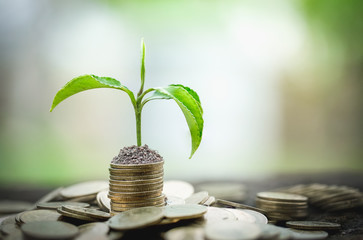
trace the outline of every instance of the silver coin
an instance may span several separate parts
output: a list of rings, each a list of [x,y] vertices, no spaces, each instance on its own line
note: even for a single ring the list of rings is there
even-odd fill
[[[179,198],[185,199],[192,195],[194,192],[194,188],[190,183],[183,181],[174,180],[164,181],[163,193],[167,196],[169,195],[172,196],[181,197]]]
[[[213,224],[208,224],[205,229],[205,235],[208,240],[236,240],[257,239],[261,234],[261,230],[258,225],[246,222],[238,221],[232,221],[220,221]]]
[[[75,226],[71,224],[63,222],[57,221],[43,221],[39,222],[34,222],[26,223],[21,226],[21,230],[26,237],[34,239],[47,239],[52,240],[52,239],[56,240],[61,239],[70,239],[74,237],[78,234],[78,228]]]
[[[340,229],[341,225],[337,223],[326,222],[318,221],[288,221],[287,223],[286,221],[286,226],[292,228],[296,229],[309,230],[335,230]]]
[[[250,214],[256,218],[256,223],[265,224],[269,223],[268,222],[268,218],[263,214],[259,212],[247,209],[241,209],[242,211],[247,213]]]
[[[185,226],[187,227],[180,227],[174,228],[168,231],[164,234],[164,239],[167,240],[204,240],[204,229],[202,228],[195,227],[191,227]]]
[[[135,208],[118,214],[109,219],[108,223],[111,228],[117,230],[128,230],[142,228],[160,222],[164,215],[162,208],[154,207],[143,207],[141,208]]]
[[[231,212],[223,208],[212,207],[208,207],[207,213],[204,215],[205,223],[208,224],[212,224],[216,222],[224,221],[229,220],[237,220],[237,217]]]
[[[176,205],[185,204],[185,200],[182,198],[174,196],[167,195],[166,198],[166,204],[169,205]]]
[[[181,219],[191,219],[200,217],[204,215],[207,211],[207,207],[201,205],[193,204],[186,204],[184,205],[171,205],[164,207],[164,215],[166,218]]]
[[[328,233],[324,231],[309,231],[293,229],[289,229],[292,233],[292,237],[293,239],[306,240],[313,240],[324,239],[328,237]]]
[[[106,181],[90,181],[88,182],[84,182],[73,185],[65,188],[60,191],[60,193],[63,197],[68,198],[73,198],[85,196],[90,195],[95,195],[99,192],[103,190],[108,189],[108,182]]]
[[[37,208],[40,209],[46,209],[55,210],[64,205],[69,205],[83,207],[89,207],[90,205],[89,203],[75,202],[66,201],[62,202],[51,202],[37,203]]]
[[[202,191],[193,194],[187,198],[185,199],[185,203],[188,204],[202,204],[206,201],[208,200],[209,196],[208,192],[204,191]]]
[[[43,221],[58,221],[61,216],[61,214],[57,213],[58,212],[53,210],[39,209],[41,210],[36,210],[26,211],[20,214],[19,217],[21,222],[24,223],[34,222]]]
[[[241,209],[225,208],[223,208],[223,209],[232,213],[233,214],[234,214],[238,221],[246,221],[252,223],[256,223],[256,217],[249,213]]]
[[[27,210],[31,209],[33,206],[33,204],[28,202],[22,201],[11,201],[3,200],[5,201],[0,201],[0,213],[3,214],[18,213]]]

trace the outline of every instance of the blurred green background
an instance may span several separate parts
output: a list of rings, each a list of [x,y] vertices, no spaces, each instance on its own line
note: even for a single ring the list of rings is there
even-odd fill
[[[146,87],[163,86],[173,83],[180,83],[191,87],[199,93],[204,111],[205,128],[201,145],[192,159],[188,159],[191,147],[189,131],[182,113],[173,101],[154,101],[145,106],[142,118],[143,141],[165,157],[165,178],[178,178],[187,180],[245,178],[257,178],[280,173],[316,173],[346,171],[363,172],[363,95],[363,0],[315,0],[235,1],[231,0],[135,1],[0,0],[0,180],[3,185],[21,183],[47,185],[63,184],[88,179],[107,179],[109,163],[121,147],[136,144],[135,123],[132,107],[125,93],[107,89],[91,90],[72,97],[61,104],[50,114],[49,109],[55,93],[70,79],[86,73],[114,77],[134,91],[139,89],[139,52],[140,40],[143,36],[147,45],[146,62]]]

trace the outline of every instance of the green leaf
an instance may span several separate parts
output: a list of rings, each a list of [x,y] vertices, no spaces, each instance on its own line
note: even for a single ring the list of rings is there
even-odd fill
[[[191,136],[192,144],[192,148],[190,158],[191,158],[199,146],[202,138],[203,128],[204,123],[203,118],[203,111],[200,102],[199,97],[196,92],[189,88],[182,85],[170,85],[166,87],[155,88],[155,91],[153,95],[144,101],[160,99],[174,99],[181,109],[183,113],[188,124]]]
[[[60,90],[59,90],[54,98],[50,111],[51,111],[61,102],[67,98],[77,93],[87,90],[98,88],[105,88],[118,89],[124,91],[128,94],[132,102],[135,106],[135,99],[133,93],[119,82],[115,79],[108,77],[100,77],[93,75],[84,75],[75,78],[70,81]]]
[[[141,85],[140,90],[138,94],[139,97],[142,94],[144,86],[145,78],[145,62],[144,64],[145,56],[145,45],[144,40],[142,37],[141,44],[141,69],[140,74],[141,72]]]

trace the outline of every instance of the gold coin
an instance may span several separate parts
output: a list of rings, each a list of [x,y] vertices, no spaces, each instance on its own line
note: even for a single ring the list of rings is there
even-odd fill
[[[43,209],[39,210],[32,210],[23,212],[19,217],[21,223],[35,222],[40,221],[58,221],[61,215],[55,211],[54,210],[50,210]]]
[[[110,214],[96,209],[79,207],[77,206],[63,205],[62,208],[63,211],[65,211],[76,214],[85,216],[102,220],[107,220],[111,217]]]
[[[160,189],[151,191],[135,192],[117,192],[109,191],[108,197],[112,200],[121,200],[119,201],[126,200],[132,200],[136,201],[141,200],[147,198],[152,198],[160,196],[162,194],[162,190],[158,190]]]
[[[78,233],[78,228],[75,226],[69,223],[61,222],[53,222],[43,221],[41,222],[33,222],[22,225],[21,229],[26,238],[33,239],[73,239]]]
[[[115,164],[111,163],[110,165],[112,168],[125,169],[155,169],[163,167],[164,161],[160,161],[160,162],[151,163],[143,164]]]
[[[136,180],[128,181],[116,180],[110,179],[109,182],[110,184],[121,185],[140,185],[145,184],[158,183],[163,182],[163,177],[158,177],[160,178],[155,178],[143,180]]]
[[[133,203],[135,202],[127,203],[117,203],[113,202],[112,201],[111,206],[115,207],[126,208],[141,207],[155,205],[165,204],[165,199],[161,199],[156,201],[150,201],[148,200],[144,202]]]
[[[204,215],[207,211],[207,207],[201,205],[193,204],[187,204],[183,205],[170,205],[165,207],[164,210],[164,214],[166,218],[181,219],[191,219],[200,217]]]
[[[106,181],[88,181],[90,182],[85,182],[76,184],[65,188],[60,191],[60,193],[63,197],[68,198],[73,198],[91,195],[95,195],[99,192],[108,188],[108,182]]]
[[[111,175],[115,175],[130,176],[146,175],[150,175],[163,173],[163,169],[152,170],[146,171],[125,171],[121,169],[109,168],[109,171]]]
[[[158,207],[163,207],[166,205],[163,203],[161,204],[150,204],[146,206],[136,207],[124,207],[126,208],[120,207],[114,207],[111,203],[111,211],[114,212],[122,212],[127,211],[131,209],[139,208],[144,207],[151,207],[149,206]]]
[[[308,200],[307,197],[295,194],[291,194],[279,192],[261,192],[257,194],[257,197],[261,199],[270,200],[280,201],[287,202],[305,202]]]
[[[139,200],[131,200],[133,201],[128,200],[124,201],[120,200],[116,201],[111,200],[111,202],[116,203],[122,204],[133,203],[151,202],[161,201],[165,200],[165,195],[163,194],[160,195],[156,197],[148,198],[143,198]]]
[[[163,177],[163,171],[162,173],[154,174],[145,174],[133,176],[127,176],[110,174],[110,179],[115,180],[127,181],[140,180],[146,180],[158,178]]]
[[[161,221],[164,215],[163,213],[163,209],[156,207],[145,207],[141,208],[136,208],[120,213],[109,219],[108,223],[111,228],[117,230],[128,230],[141,228],[152,225],[156,224]]]
[[[135,186],[122,186],[110,184],[109,187],[110,191],[117,192],[139,192],[146,191],[161,190],[162,192],[163,187],[163,183],[157,183],[159,184],[154,184]]]

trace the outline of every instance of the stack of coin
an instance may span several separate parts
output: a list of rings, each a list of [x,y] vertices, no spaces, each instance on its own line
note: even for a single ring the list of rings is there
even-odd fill
[[[279,191],[290,193],[299,194],[305,196],[309,198],[309,204],[327,211],[333,211],[344,210],[353,208],[363,206],[363,193],[357,189],[345,186],[330,185],[320,184],[315,183],[313,184],[303,184],[281,189]]]
[[[134,208],[150,206],[165,206],[165,197],[162,193],[163,189],[163,161],[146,164],[112,164],[108,171],[110,172],[109,189],[108,197],[110,198],[111,212],[113,214]]]
[[[293,194],[284,193],[278,192],[261,192],[257,194],[256,202],[256,206],[261,209],[267,212],[267,217],[268,215],[269,220],[276,221],[281,221],[298,219],[307,217],[307,211],[308,207],[307,202],[308,198],[304,196]]]

